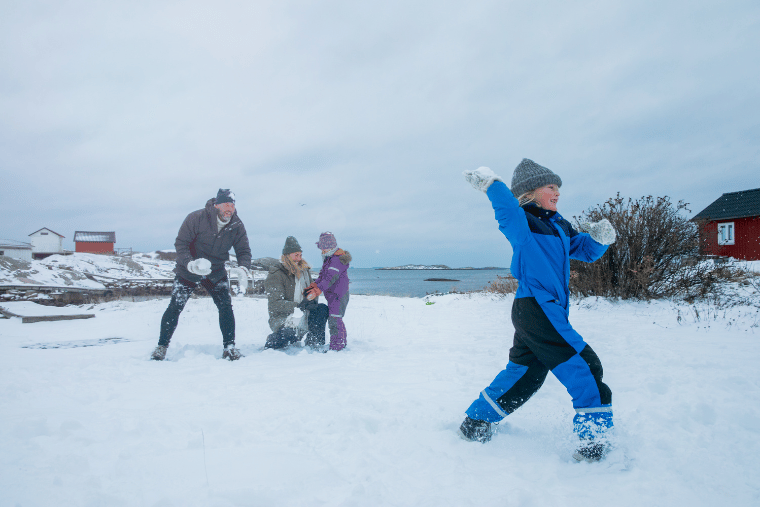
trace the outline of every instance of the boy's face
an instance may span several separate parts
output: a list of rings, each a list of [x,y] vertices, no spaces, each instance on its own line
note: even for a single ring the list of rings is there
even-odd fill
[[[536,189],[534,195],[536,204],[538,204],[541,208],[553,211],[557,211],[557,204],[560,194],[558,185],[550,184]]]

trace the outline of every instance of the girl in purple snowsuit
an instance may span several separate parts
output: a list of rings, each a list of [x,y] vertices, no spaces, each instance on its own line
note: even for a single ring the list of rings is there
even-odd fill
[[[324,232],[320,236],[317,246],[322,250],[323,264],[318,278],[306,290],[308,300],[316,298],[320,294],[324,294],[327,301],[329,310],[328,325],[330,333],[330,350],[342,350],[346,345],[347,334],[343,319],[349,299],[349,281],[347,270],[352,259],[348,252],[338,248],[336,239],[331,232]]]

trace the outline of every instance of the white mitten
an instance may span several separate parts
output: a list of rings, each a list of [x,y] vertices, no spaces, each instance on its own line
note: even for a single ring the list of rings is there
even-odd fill
[[[246,268],[242,267],[235,267],[230,269],[230,275],[234,275],[238,279],[238,283],[239,293],[245,294],[247,291],[250,272]]]
[[[207,259],[203,258],[199,258],[189,262],[187,268],[191,273],[201,276],[205,276],[211,273],[211,262]]]
[[[600,221],[594,223],[584,222],[579,225],[581,231],[586,232],[597,242],[603,245],[609,245],[615,242],[616,238],[616,232],[608,219],[605,218]]]
[[[239,270],[240,268],[245,273],[246,279],[244,285],[246,289],[243,293],[247,292],[249,281],[253,280],[253,277],[250,270],[247,268],[243,266],[239,266]]]
[[[489,167],[480,167],[475,170],[467,170],[463,172],[466,180],[468,182],[477,190],[486,191],[494,181],[503,181],[500,177],[493,172]]]

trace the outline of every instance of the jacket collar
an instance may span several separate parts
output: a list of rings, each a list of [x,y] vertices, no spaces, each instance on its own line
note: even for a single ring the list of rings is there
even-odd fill
[[[539,218],[547,219],[551,219],[558,212],[544,209],[532,202],[531,202],[524,205],[523,208],[526,212],[531,214]]]
[[[323,262],[334,255],[341,255],[339,254],[343,252],[336,246],[336,247],[326,252],[322,253],[321,254],[323,261]]]

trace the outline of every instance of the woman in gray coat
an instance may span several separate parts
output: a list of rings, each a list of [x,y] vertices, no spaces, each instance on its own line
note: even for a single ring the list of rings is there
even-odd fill
[[[302,292],[312,283],[309,264],[302,257],[302,250],[296,238],[289,236],[285,242],[280,263],[271,269],[265,281],[265,292],[268,298],[269,323],[272,333],[267,337],[265,348],[281,349],[301,340],[306,335],[305,344],[313,348],[323,348],[325,344],[325,327],[329,312],[327,305],[318,303],[318,299],[308,300]],[[300,311],[296,312],[297,307]]]

